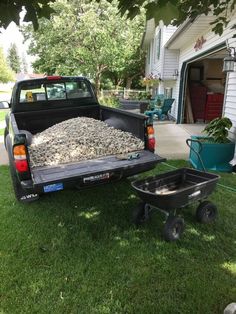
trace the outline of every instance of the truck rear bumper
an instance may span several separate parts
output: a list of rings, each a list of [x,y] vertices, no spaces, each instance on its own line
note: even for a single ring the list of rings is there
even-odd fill
[[[75,186],[80,188],[118,180],[124,177],[132,176],[132,175],[147,171],[155,167],[156,164],[165,160],[165,159],[146,150],[139,152],[140,158],[131,160],[123,160],[119,159],[115,156],[108,156],[93,160],[89,160],[75,163],[63,164],[55,166],[36,167],[31,170],[32,177],[32,181],[22,182],[22,187],[25,189],[30,189],[37,193],[44,193],[61,190]]]

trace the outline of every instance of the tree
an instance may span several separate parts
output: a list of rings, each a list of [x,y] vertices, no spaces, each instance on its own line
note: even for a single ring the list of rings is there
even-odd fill
[[[12,21],[19,25],[20,21],[20,13],[24,7],[26,13],[23,20],[26,22],[32,22],[35,29],[39,28],[38,27],[38,19],[42,17],[49,18],[53,11],[49,4],[50,2],[54,2],[56,0],[23,0],[13,1],[5,0],[1,0],[0,5],[0,27],[6,28]]]
[[[116,69],[111,72],[109,70],[105,77],[111,79],[116,87],[119,86],[124,86],[128,89],[132,88],[133,80],[137,77],[139,81],[141,76],[145,75],[145,55],[144,51],[139,48],[138,48],[131,58],[127,59],[127,63],[125,64],[124,68]]]
[[[19,58],[17,47],[15,43],[13,43],[10,46],[9,50],[8,48],[8,54],[7,58],[9,65],[14,72],[16,73],[20,72],[21,68],[20,56]]]
[[[28,73],[28,65],[25,54],[24,52],[22,55],[22,69],[23,73]]]
[[[120,17],[116,6],[110,4],[104,0],[99,2],[82,0],[80,2],[73,0],[67,1],[59,0],[52,5],[55,12],[52,16],[50,20],[42,19],[39,23],[39,28],[35,33],[30,25],[22,30],[26,40],[30,38],[31,42],[29,53],[33,55],[37,55],[38,59],[33,63],[33,67],[40,72],[45,72],[49,74],[74,75],[83,74],[94,79],[97,92],[99,90],[102,76],[106,71],[115,72],[119,75],[123,75],[124,71],[128,72],[127,66],[135,55],[140,44],[143,28],[144,21],[142,17],[138,17],[131,21]]]
[[[152,1],[140,0],[118,0],[118,7],[123,16],[128,11],[128,17],[133,18],[139,14],[141,7],[145,7],[147,19],[154,18],[157,24],[159,20],[164,20],[165,24],[169,24],[172,20],[175,25],[179,25],[188,18],[193,19],[202,14],[208,15],[212,12],[215,17],[215,21],[213,23],[213,30],[218,34],[222,34],[224,28],[228,23],[230,18],[230,14],[235,8],[236,4],[236,0],[156,0]],[[49,18],[53,11],[49,4],[50,2],[54,2],[57,0],[20,0],[16,1],[2,0],[0,4],[0,26],[5,27],[13,20],[19,26],[19,14],[23,6],[25,7],[26,13],[24,21],[32,21],[35,29],[38,29],[38,19],[42,17]],[[104,0],[97,0],[98,2]],[[108,0],[107,1],[112,2],[112,0]]]
[[[154,18],[157,25],[161,19],[167,25],[171,23],[175,25],[179,25],[183,23],[187,18],[194,19],[198,16],[202,14],[209,15],[207,14],[212,14],[215,16],[215,20],[211,23],[213,26],[213,31],[217,34],[221,35],[225,26],[229,23],[230,19],[230,13],[233,12],[236,6],[236,0],[183,0],[169,0],[165,1],[161,0],[150,1],[142,0],[132,0],[128,1],[124,0],[119,0],[119,4],[118,6],[122,15],[128,12],[128,17],[132,19],[138,14],[140,13],[140,8],[144,7],[146,11],[146,18],[149,19]],[[113,0],[106,0],[110,2]]]
[[[6,83],[13,80],[14,78],[14,76],[12,72],[9,68],[7,64],[6,60],[4,56],[2,48],[0,46],[0,82],[5,83]]]

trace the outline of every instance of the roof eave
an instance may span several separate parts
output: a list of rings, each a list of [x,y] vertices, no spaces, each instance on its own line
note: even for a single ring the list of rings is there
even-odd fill
[[[153,19],[146,21],[145,31],[144,31],[141,43],[141,47],[144,49],[149,45],[155,34],[155,20]]]

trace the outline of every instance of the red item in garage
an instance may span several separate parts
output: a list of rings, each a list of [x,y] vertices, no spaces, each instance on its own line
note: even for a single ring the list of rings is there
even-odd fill
[[[207,88],[204,86],[198,85],[197,85],[190,86],[190,96],[192,108],[194,119],[195,123],[198,120],[204,120],[205,118],[205,111],[207,92]]]
[[[224,94],[220,94],[209,94],[207,95],[207,99],[205,111],[205,121],[210,121],[218,117],[221,117],[222,115],[223,102],[224,98]]]

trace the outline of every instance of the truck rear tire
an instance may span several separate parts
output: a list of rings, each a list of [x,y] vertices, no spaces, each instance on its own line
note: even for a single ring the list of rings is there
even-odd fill
[[[6,138],[8,134],[8,131],[6,127],[5,126],[4,133],[4,144],[6,151],[7,149],[6,142]]]
[[[21,198],[25,193],[20,184],[18,180],[17,181],[17,176],[15,171],[11,163],[10,166],[10,171],[12,182],[13,189],[15,194],[16,199],[19,201],[21,201]]]

